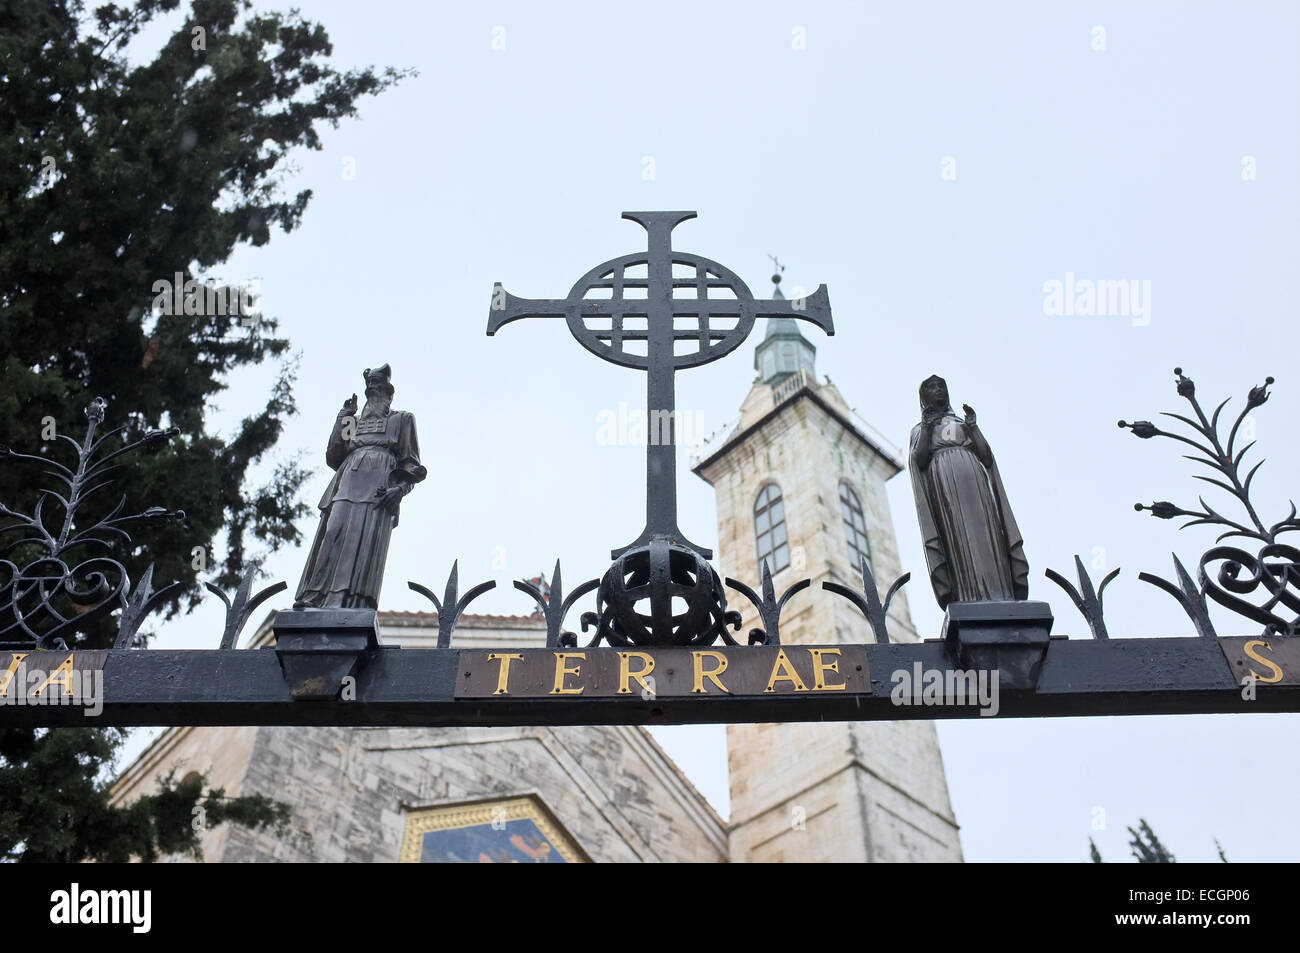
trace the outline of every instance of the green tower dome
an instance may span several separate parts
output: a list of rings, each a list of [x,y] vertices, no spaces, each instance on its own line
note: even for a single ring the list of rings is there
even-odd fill
[[[767,318],[767,328],[763,341],[756,347],[754,363],[760,382],[771,385],[778,383],[802,370],[811,378],[815,380],[815,347],[802,335],[794,318],[786,317]],[[778,272],[772,276],[774,288],[771,298],[785,300],[780,288],[781,276]]]

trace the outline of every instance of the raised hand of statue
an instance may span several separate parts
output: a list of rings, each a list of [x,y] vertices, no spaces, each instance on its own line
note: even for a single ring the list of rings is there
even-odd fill
[[[962,407],[965,417],[965,421],[968,426],[975,426],[977,421],[974,409],[967,404],[963,404]]]
[[[344,403],[340,411],[338,416],[355,416],[358,409],[358,398],[356,393],[353,393]]]

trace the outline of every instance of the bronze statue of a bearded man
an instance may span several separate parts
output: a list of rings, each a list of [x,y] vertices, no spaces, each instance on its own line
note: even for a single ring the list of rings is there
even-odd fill
[[[366,405],[357,413],[357,395],[353,394],[338,413],[327,445],[326,462],[336,472],[319,503],[320,523],[295,597],[294,608],[377,608],[391,532],[397,526],[400,501],[427,474],[420,462],[414,415],[390,409],[394,391],[389,364],[381,367],[364,371]]]

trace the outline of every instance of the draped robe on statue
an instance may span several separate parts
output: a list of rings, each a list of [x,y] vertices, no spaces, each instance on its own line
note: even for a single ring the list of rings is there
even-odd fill
[[[1012,601],[1028,598],[1028,567],[1023,550],[1023,540],[1012,513],[991,451],[977,427],[970,427],[949,408],[933,428],[921,423],[911,431],[909,465],[927,563],[936,598],[941,608],[952,602]],[[930,458],[927,467],[919,467],[918,450],[925,435],[930,438]]]
[[[412,484],[425,478],[426,470],[420,463],[414,416],[406,411],[387,411],[384,416],[367,412],[355,419],[355,434],[347,440],[342,430],[349,415],[339,414],[326,451],[326,463],[337,472],[318,503],[323,515],[294,601],[310,607],[377,608],[391,532],[398,522],[397,511],[380,505],[376,492],[400,482]]]

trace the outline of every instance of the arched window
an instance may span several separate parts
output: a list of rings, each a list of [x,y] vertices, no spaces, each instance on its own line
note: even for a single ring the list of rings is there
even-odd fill
[[[847,482],[841,482],[839,488],[842,515],[851,563],[855,571],[859,570],[864,558],[870,567],[871,560],[870,544],[867,535],[863,510],[857,494]]]
[[[754,507],[755,527],[758,559],[760,570],[765,559],[769,562],[772,572],[776,573],[790,565],[790,559],[782,496],[779,486],[769,483],[760,491]]]

